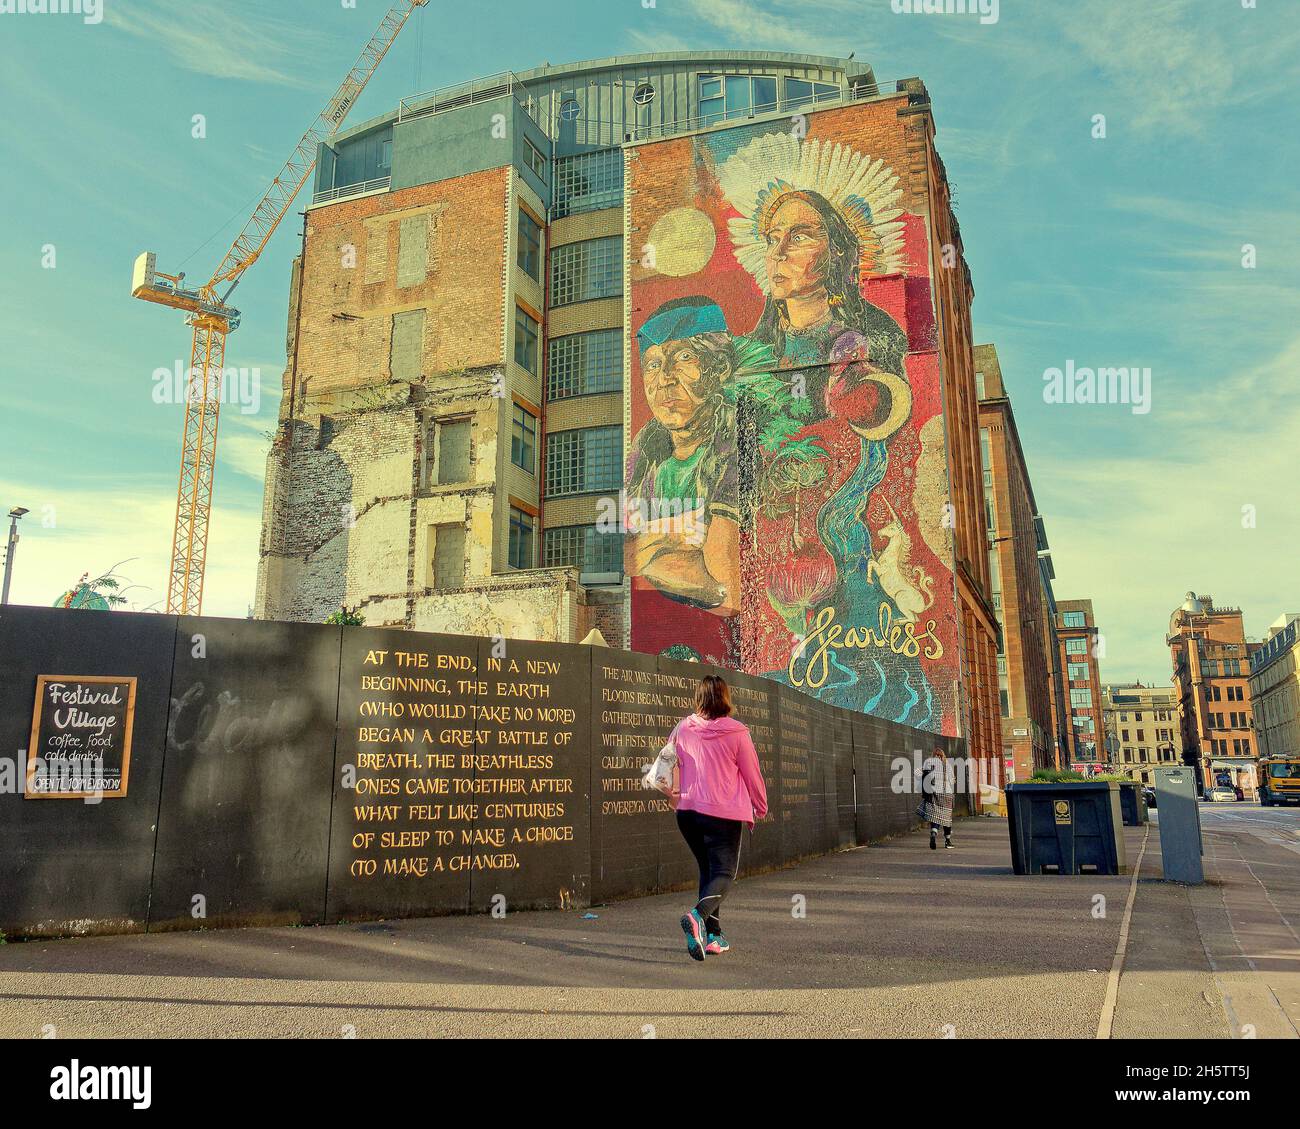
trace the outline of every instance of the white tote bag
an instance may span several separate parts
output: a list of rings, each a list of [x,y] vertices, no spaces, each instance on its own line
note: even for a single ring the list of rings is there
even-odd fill
[[[670,797],[676,790],[677,768],[678,756],[672,736],[660,750],[655,760],[642,768],[642,788],[657,790]]]

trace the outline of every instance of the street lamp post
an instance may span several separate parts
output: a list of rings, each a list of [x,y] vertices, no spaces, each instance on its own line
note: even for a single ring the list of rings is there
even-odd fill
[[[18,540],[17,524],[19,519],[29,512],[25,507],[15,507],[9,513],[11,523],[7,543],[3,576],[3,587],[0,591],[0,605],[8,604],[14,557]]]

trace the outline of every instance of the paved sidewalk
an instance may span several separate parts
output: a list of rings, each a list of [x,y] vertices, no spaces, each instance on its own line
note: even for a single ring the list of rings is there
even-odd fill
[[[1006,821],[978,818],[957,824],[957,850],[930,852],[922,832],[737,883],[723,914],[734,951],[698,964],[686,958],[677,919],[689,899],[677,893],[596,907],[594,920],[577,911],[430,919],[297,929],[257,929],[48,941],[0,946],[0,1036],[33,1037],[51,1026],[57,1036],[611,1036],[669,1036],[1096,1037],[1132,877],[1016,878],[1010,874]],[[1256,1022],[1259,1035],[1282,1032],[1285,1009],[1250,1011],[1261,973],[1247,969],[1241,983],[1224,955],[1214,970],[1196,925],[1212,915],[1215,896],[1240,918],[1245,881],[1229,875],[1228,902],[1215,886],[1203,901],[1158,880],[1159,836],[1153,827],[1139,880],[1126,964],[1115,1001],[1113,1034],[1227,1037],[1231,1025],[1218,985],[1229,989],[1239,1022]],[[1295,973],[1279,970],[1269,982],[1280,1000]],[[1127,829],[1129,860],[1135,862],[1145,831]],[[1106,898],[1106,916],[1094,916],[1097,893]],[[1218,845],[1225,874],[1231,866],[1226,845]]]

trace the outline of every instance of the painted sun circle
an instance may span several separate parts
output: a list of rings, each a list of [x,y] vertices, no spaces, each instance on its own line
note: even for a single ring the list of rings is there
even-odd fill
[[[663,214],[652,226],[646,242],[653,251],[653,270],[662,275],[681,277],[698,272],[711,260],[716,244],[716,231],[711,221],[705,213],[693,207],[677,207]]]

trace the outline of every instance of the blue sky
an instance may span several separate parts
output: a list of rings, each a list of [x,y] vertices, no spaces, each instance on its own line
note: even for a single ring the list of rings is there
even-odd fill
[[[435,0],[406,30],[351,116],[354,123],[392,108],[402,96],[487,73],[624,53],[727,47],[805,51],[867,59],[882,82],[917,75],[928,85],[975,285],[975,339],[997,344],[1055,559],[1059,598],[1092,597],[1106,641],[1103,678],[1167,682],[1166,619],[1189,587],[1242,607],[1253,636],[1284,611],[1299,609],[1300,237],[1300,30],[1292,0],[1082,0],[1001,0],[996,24],[967,15],[895,14],[889,0],[652,0],[455,4]],[[389,5],[381,0],[186,0],[104,0],[104,22],[89,25],[76,15],[1,15],[0,167],[5,169],[0,245],[6,300],[0,307],[0,503],[28,507],[12,593],[17,602],[48,604],[80,575],[124,561],[134,607],[162,606],[183,415],[180,405],[155,403],[153,371],[188,362],[189,335],[180,315],[129,298],[131,263],[141,250],[158,251],[160,268],[205,278]],[[288,273],[301,221],[292,214],[236,292],[244,326],[230,338],[227,364],[261,369],[260,411],[223,410],[205,612],[241,616],[253,601],[266,434],[274,427],[283,362]],[[1152,411],[1134,415],[1127,406],[1044,403],[1043,372],[1067,363],[1151,368]],[[1093,139],[1093,115],[1106,115],[1106,138]],[[193,115],[206,116],[206,138],[192,138]],[[1256,246],[1257,267],[1242,268],[1245,243]]]

